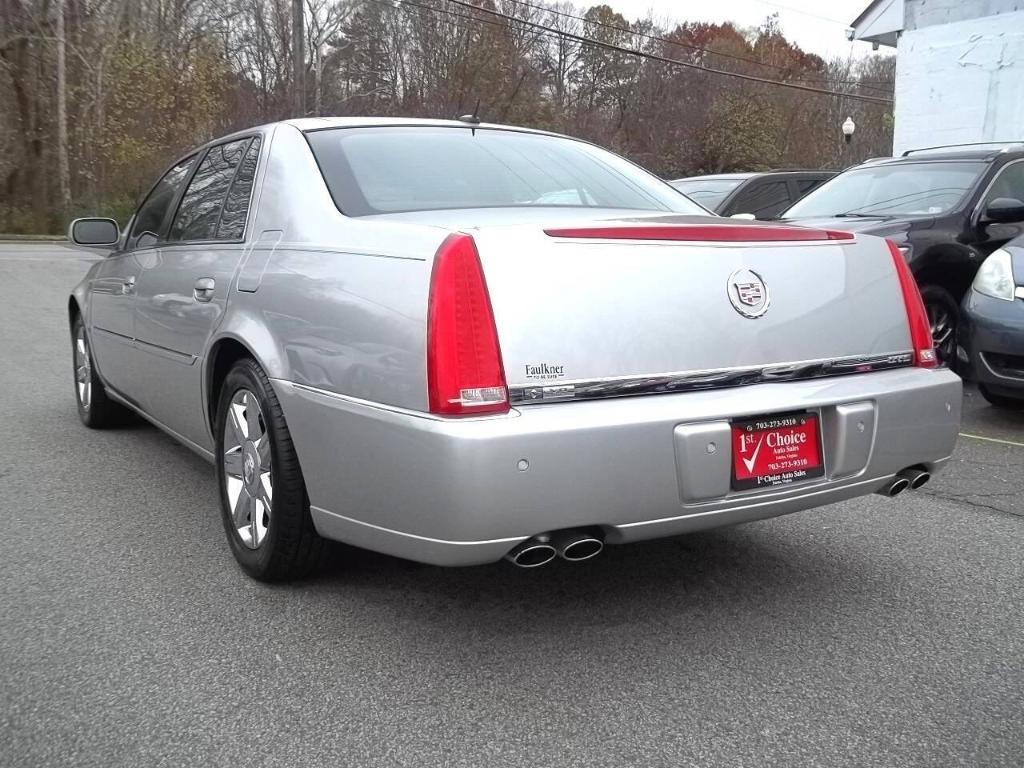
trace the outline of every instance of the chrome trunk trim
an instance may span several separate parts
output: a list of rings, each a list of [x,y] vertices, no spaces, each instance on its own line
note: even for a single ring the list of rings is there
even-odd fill
[[[714,389],[784,381],[800,380],[878,371],[911,366],[913,362],[913,354],[910,350],[876,355],[813,360],[769,365],[715,369],[644,376],[553,382],[548,385],[513,386],[509,388],[510,403],[514,405],[544,402],[557,402]]]

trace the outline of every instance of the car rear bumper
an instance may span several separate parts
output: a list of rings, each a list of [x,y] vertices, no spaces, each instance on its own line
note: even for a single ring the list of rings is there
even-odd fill
[[[966,377],[984,385],[997,394],[1020,397],[1024,394],[1024,300],[1007,301],[989,297],[971,290],[964,299],[959,342],[961,349],[960,357],[967,365]]]
[[[324,536],[396,556],[443,565],[466,565],[497,561],[519,542],[537,534],[575,526],[600,526],[608,543],[638,541],[781,515],[878,491],[899,471],[918,464],[935,471],[952,453],[960,423],[961,379],[947,370],[909,369],[699,392],[520,407],[505,416],[469,419],[440,419],[385,407],[280,380],[274,381],[302,466],[317,530]],[[727,436],[729,418],[811,410],[820,416],[826,477],[772,490],[730,491],[731,453]]]

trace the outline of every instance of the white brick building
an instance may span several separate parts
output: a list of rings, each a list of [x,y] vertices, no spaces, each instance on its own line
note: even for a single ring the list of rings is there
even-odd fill
[[[854,38],[897,49],[894,150],[896,154],[910,148],[970,142],[999,141],[1024,141],[1024,0],[874,0],[852,24]]]

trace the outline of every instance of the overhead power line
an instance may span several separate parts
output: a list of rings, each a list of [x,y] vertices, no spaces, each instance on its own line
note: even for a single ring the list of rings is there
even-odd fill
[[[752,58],[715,50],[689,43],[682,42],[628,28],[606,23],[531,2],[527,0],[510,0],[510,2],[561,17],[576,20],[590,25],[639,37],[651,41],[695,51],[710,55],[743,62],[780,71],[787,70],[786,66],[769,63]],[[887,90],[891,91],[891,84],[880,81],[842,80],[831,82],[838,84],[862,86],[874,91],[885,92],[885,90],[871,87],[873,85],[890,86]],[[787,82],[828,82],[825,78],[804,79],[800,78],[787,78]]]
[[[795,13],[835,24],[847,28],[849,24],[833,17],[826,16],[796,8],[788,5],[770,0],[760,0],[763,4]]]
[[[889,98],[836,91],[824,88],[727,71],[621,46],[570,32],[555,29],[539,23],[519,18],[491,9],[477,6],[463,0],[446,0],[446,2],[466,8],[479,13],[483,13],[532,28],[561,36],[585,44],[670,65],[701,71],[711,74],[806,92],[886,105],[890,105],[894,102]],[[404,4],[408,0],[398,0]]]
[[[882,104],[892,104],[892,99],[836,91],[788,82],[720,70],[623,47],[546,26],[538,23],[471,5],[459,0],[445,0],[475,11],[481,12],[532,28],[541,36],[555,38],[569,38],[581,43],[668,64],[751,81],[825,95]],[[365,0],[372,3],[391,8],[399,7],[427,11],[436,15],[461,19],[475,23],[503,29],[507,26],[495,18],[489,19],[415,2],[411,0]]]
[[[744,61],[753,65],[781,72],[785,70],[784,66],[778,65],[747,56],[742,56],[675,40],[630,29],[626,27],[620,27],[566,11],[541,5],[524,0],[510,0],[510,2],[565,18],[570,18],[589,25],[614,32],[620,32],[654,42],[661,43],[724,58],[730,58],[736,61]],[[867,85],[866,81],[843,80],[836,83],[847,85]],[[787,82],[814,82],[816,81],[791,78]],[[874,85],[887,85],[881,82],[873,82]]]

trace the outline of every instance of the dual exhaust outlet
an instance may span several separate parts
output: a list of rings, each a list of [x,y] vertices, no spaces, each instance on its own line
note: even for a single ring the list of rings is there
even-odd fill
[[[524,568],[535,568],[546,564],[558,557],[571,562],[580,562],[596,556],[603,550],[604,544],[602,535],[586,529],[570,529],[547,534],[540,534],[520,543],[504,557],[517,566]]]
[[[908,489],[915,490],[919,488],[929,481],[931,476],[930,473],[923,469],[911,467],[903,470],[900,472],[878,491],[879,494],[890,497],[894,497]]]
[[[558,557],[571,562],[580,562],[597,556],[604,548],[603,538],[600,533],[584,529],[569,529],[546,534],[541,534],[530,538],[520,543],[504,557],[517,566],[524,568],[535,568],[546,564]],[[931,476],[928,471],[914,466],[901,471],[877,492],[882,495],[894,497],[908,489],[915,490],[921,487],[930,480]]]

